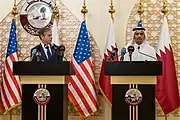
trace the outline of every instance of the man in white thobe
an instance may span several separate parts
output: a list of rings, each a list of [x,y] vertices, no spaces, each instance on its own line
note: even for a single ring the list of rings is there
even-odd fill
[[[134,28],[133,31],[133,40],[129,43],[127,44],[126,49],[127,47],[127,52],[124,56],[124,61],[130,61],[130,53],[128,51],[128,47],[130,46],[134,48],[134,52],[132,52],[131,61],[156,61],[156,54],[154,48],[151,46],[150,45],[147,40],[147,36],[145,32],[145,28],[142,27],[141,19],[138,23],[138,27]]]

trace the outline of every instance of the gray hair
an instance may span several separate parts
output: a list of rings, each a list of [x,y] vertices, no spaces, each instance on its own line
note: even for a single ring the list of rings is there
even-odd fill
[[[51,28],[45,27],[41,28],[40,28],[38,33],[39,35],[40,40],[41,39],[41,35],[45,36],[44,35],[44,33],[45,33],[51,30]]]

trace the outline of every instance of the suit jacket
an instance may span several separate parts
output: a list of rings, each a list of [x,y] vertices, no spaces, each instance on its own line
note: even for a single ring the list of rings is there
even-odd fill
[[[56,52],[51,45],[51,47],[50,47],[52,52],[52,56],[48,59],[46,56],[45,52],[41,44],[40,44],[36,46],[31,49],[31,58],[33,62],[56,62],[63,61],[61,59],[62,57],[56,53]]]

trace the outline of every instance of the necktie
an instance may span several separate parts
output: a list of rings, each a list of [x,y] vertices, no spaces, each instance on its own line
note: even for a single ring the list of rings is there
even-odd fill
[[[49,46],[44,47],[47,49],[47,53],[48,59],[51,57],[51,52],[50,54]]]

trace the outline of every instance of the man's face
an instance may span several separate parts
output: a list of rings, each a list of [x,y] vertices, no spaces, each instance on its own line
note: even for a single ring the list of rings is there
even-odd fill
[[[145,39],[145,35],[143,30],[139,30],[135,32],[134,35],[135,43],[139,45],[142,44]]]
[[[44,35],[41,35],[42,42],[45,44],[51,44],[52,40],[52,30],[50,30],[46,32],[45,31]]]

